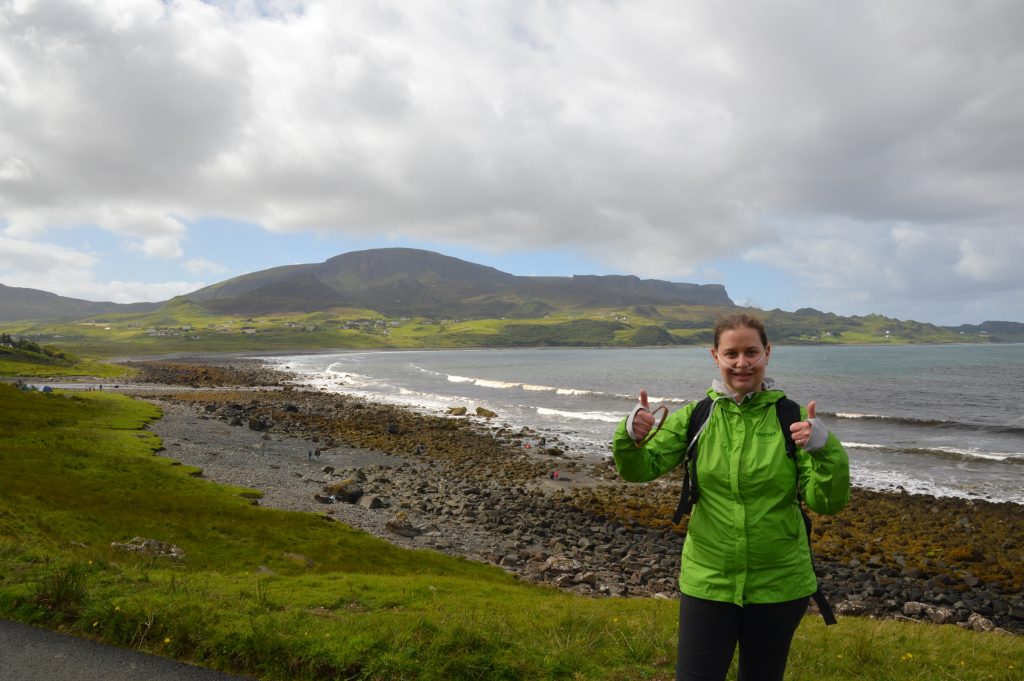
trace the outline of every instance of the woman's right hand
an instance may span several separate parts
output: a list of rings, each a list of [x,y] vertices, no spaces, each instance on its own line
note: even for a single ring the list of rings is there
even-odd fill
[[[638,442],[643,440],[649,433],[654,426],[655,422],[655,417],[650,411],[649,406],[647,390],[640,390],[640,404],[643,408],[635,413],[632,424],[632,430]]]

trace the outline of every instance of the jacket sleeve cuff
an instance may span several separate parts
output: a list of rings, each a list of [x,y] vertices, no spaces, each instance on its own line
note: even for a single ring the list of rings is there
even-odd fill
[[[812,427],[812,431],[807,443],[803,448],[804,450],[812,453],[817,451],[824,447],[828,439],[829,431],[820,418],[807,419]]]
[[[626,419],[626,432],[631,439],[635,442],[638,442],[640,438],[637,437],[633,429],[633,422],[637,413],[642,410],[647,410],[642,404],[638,403],[628,415]]]

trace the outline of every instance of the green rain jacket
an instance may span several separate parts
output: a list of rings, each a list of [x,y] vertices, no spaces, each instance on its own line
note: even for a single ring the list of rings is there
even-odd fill
[[[712,389],[707,392],[716,402],[701,437],[696,465],[700,496],[692,511],[683,548],[679,584],[682,593],[698,598],[740,605],[783,602],[811,595],[818,588],[797,495],[797,477],[807,506],[819,514],[837,514],[849,501],[849,464],[845,450],[832,432],[824,445],[814,452],[798,449],[795,463],[788,455],[774,405],[785,393],[769,389],[750,394],[741,404],[728,395]],[[646,482],[660,477],[682,463],[688,424],[695,401],[668,416],[662,428],[641,448],[627,434],[625,421],[618,427],[613,442],[613,454],[620,477],[631,482]]]

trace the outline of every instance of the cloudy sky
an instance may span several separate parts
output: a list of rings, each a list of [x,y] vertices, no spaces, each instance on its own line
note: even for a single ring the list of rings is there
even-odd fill
[[[391,246],[426,248],[522,275],[631,273],[645,278],[724,284],[734,301],[767,309],[813,307],[841,314],[873,313],[944,324],[1024,318],[1024,2],[939,0],[826,3],[808,0],[686,2],[679,0],[444,0],[302,1],[0,0],[0,282],[93,300],[161,300],[246,272],[283,264],[317,262],[346,251]]]

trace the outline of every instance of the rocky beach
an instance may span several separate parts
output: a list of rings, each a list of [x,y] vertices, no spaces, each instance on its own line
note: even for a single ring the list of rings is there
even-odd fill
[[[321,514],[405,547],[435,550],[497,565],[523,579],[595,596],[675,597],[679,555],[686,527],[670,524],[678,495],[678,480],[670,478],[640,486],[622,483],[609,462],[589,464],[556,439],[502,425],[500,418],[467,403],[465,414],[423,413],[336,394],[293,388],[286,377],[253,361],[134,362],[140,382],[133,385],[162,408],[164,416],[149,427],[164,440],[164,455],[201,470],[206,479],[260,490],[262,506]],[[850,506],[834,517],[814,516],[813,543],[822,588],[839,615],[907,619],[1024,634],[1024,507],[1013,504],[854,489]],[[180,386],[160,394],[151,385]]]

